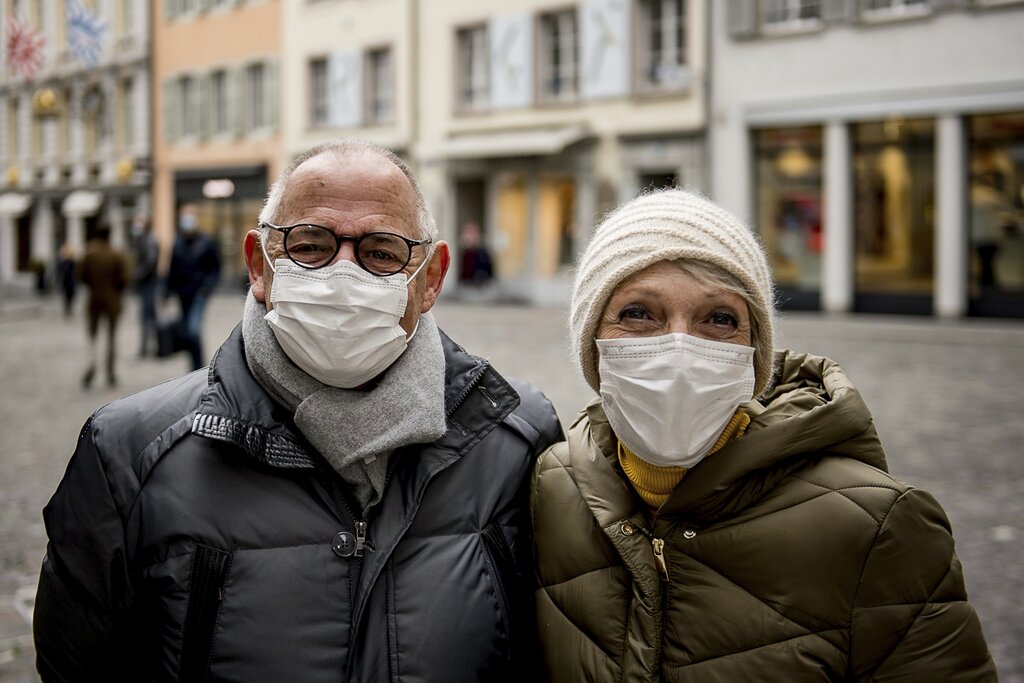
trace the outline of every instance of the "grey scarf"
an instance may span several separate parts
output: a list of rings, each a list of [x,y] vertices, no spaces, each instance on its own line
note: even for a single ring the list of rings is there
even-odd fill
[[[445,433],[444,395],[445,361],[438,329],[431,315],[421,315],[418,328],[407,349],[369,390],[340,389],[323,384],[304,372],[287,357],[264,318],[268,310],[249,292],[244,309],[242,330],[247,364],[258,382],[274,400],[293,412],[296,427],[350,486],[352,493],[364,511],[380,500],[384,490],[388,461],[395,449],[414,443],[431,443]]]

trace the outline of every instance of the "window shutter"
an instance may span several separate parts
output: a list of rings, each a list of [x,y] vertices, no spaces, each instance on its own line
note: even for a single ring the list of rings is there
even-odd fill
[[[249,116],[248,86],[246,80],[246,72],[245,65],[241,65],[229,72],[232,105],[230,109],[232,114],[233,131],[236,137],[244,136],[247,132]]]
[[[758,15],[759,5],[758,0],[728,0],[727,9],[727,24],[729,35],[734,38],[738,39],[751,38],[757,35],[759,26]]]
[[[277,130],[279,123],[279,113],[278,104],[280,100],[278,96],[278,62],[274,59],[269,59],[264,64],[265,81],[264,86],[264,105],[266,116],[266,124],[269,129],[273,130]]]
[[[198,134],[201,139],[208,138],[212,132],[213,96],[212,77],[214,72],[208,72],[198,76],[198,86],[197,90],[199,117]]]
[[[177,79],[172,79],[165,81],[162,88],[163,92],[163,105],[162,109],[164,126],[164,137],[167,142],[172,142],[176,140],[178,135],[177,108]]]

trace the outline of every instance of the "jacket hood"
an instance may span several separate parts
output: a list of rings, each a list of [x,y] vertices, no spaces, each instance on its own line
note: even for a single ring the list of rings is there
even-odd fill
[[[776,357],[777,376],[772,391],[746,408],[752,419],[746,433],[691,469],[658,512],[658,516],[685,516],[709,520],[738,512],[774,486],[782,478],[827,454],[855,459],[882,470],[887,470],[885,458],[871,415],[856,388],[837,363],[827,358],[782,350]],[[628,514],[629,501],[620,496],[606,496],[607,486],[629,486],[617,472],[616,441],[599,400],[592,403],[570,428],[569,441],[573,469],[599,521],[621,519]],[[598,452],[611,467],[594,466]]]

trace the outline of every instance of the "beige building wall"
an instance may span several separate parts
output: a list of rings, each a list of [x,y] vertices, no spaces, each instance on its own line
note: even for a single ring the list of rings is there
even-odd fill
[[[169,17],[168,0],[157,0],[153,15],[154,169],[153,192],[153,220],[155,232],[167,247],[175,236],[176,209],[180,201],[175,180],[183,173],[199,177],[206,170],[266,167],[266,182],[271,182],[281,170],[283,159],[279,121],[278,68],[281,46],[282,3],[276,0],[236,3],[223,0],[207,2],[205,10],[194,9]],[[228,197],[218,201],[235,203],[229,209],[211,202],[200,214],[200,229],[218,234],[228,276],[240,274],[240,240],[246,229],[254,226],[262,197],[243,199]],[[243,124],[244,117],[251,115],[242,81],[246,66],[257,63],[266,65],[266,124],[253,128]],[[213,72],[222,69],[228,73],[227,130],[211,129],[211,94],[207,81]],[[186,75],[196,78],[194,106],[198,124],[183,133],[181,103],[171,99],[169,82]]]
[[[325,0],[321,2],[284,1],[282,67],[283,149],[288,159],[317,144],[345,136],[354,136],[372,140],[403,154],[407,153],[416,136],[415,113],[416,88],[412,80],[418,40],[415,31],[416,0],[377,0],[373,2],[348,2]],[[376,120],[368,109],[377,84],[370,82],[370,55],[378,50],[389,50],[389,88],[391,97],[391,113]],[[330,71],[327,108],[323,113],[327,120],[315,120],[311,98],[314,89],[311,63],[322,59]]]
[[[477,0],[424,0],[420,5],[418,79],[420,84],[419,131],[415,154],[423,184],[444,236],[455,248],[455,270],[459,262],[459,231],[468,222],[480,221],[498,271],[498,297],[561,304],[568,296],[569,271],[600,214],[637,193],[654,175],[690,187],[705,187],[703,134],[706,120],[706,3],[700,0],[685,1],[685,85],[662,92],[643,92],[640,50],[643,3],[639,0],[508,0],[500,3]],[[542,15],[568,10],[575,14],[578,91],[563,101],[545,101],[545,61],[551,56],[542,34]],[[460,105],[458,30],[483,26],[488,41],[490,101],[470,112]],[[608,69],[612,48],[622,48],[620,70]],[[608,88],[625,70],[625,84]]]

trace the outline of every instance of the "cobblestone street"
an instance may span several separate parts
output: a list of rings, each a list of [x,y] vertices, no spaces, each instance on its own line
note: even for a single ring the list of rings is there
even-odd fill
[[[1024,683],[1024,456],[1024,423],[1019,414],[1024,401],[1024,325],[1019,321],[941,320],[789,313],[782,318],[779,345],[829,356],[839,362],[861,390],[875,417],[894,474],[934,493],[951,519],[972,602],[978,610],[1003,683]],[[70,319],[63,318],[57,298],[39,299],[23,295],[0,301],[1,380],[0,400],[0,683],[36,682],[29,622],[37,572],[46,546],[40,512],[60,480],[82,424],[97,406],[189,370],[185,354],[162,360],[136,358],[138,335],[135,301],[130,299],[118,336],[118,387],[108,389],[102,372],[91,391],[80,387],[87,353],[81,309]],[[562,310],[460,304],[444,300],[436,310],[436,319],[449,335],[473,352],[490,359],[501,372],[532,381],[548,393],[566,426],[592,396],[569,361]],[[205,338],[208,357],[241,318],[242,297],[216,296],[207,312]]]

